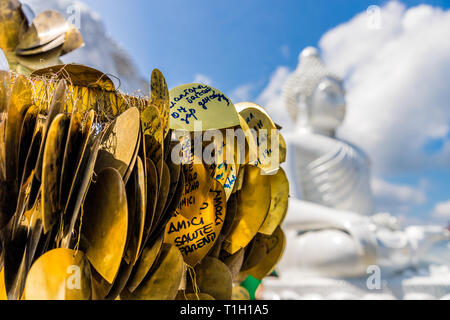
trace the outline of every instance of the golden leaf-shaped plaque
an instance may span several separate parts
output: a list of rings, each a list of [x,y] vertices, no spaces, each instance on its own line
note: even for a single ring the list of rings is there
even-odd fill
[[[239,125],[239,121],[236,110],[231,100],[218,90],[212,87],[202,84],[193,83],[177,86],[169,91],[170,99],[170,120],[169,125],[171,129],[178,129],[190,131],[194,131],[194,121],[200,121],[202,126],[202,130],[218,129],[227,128]]]
[[[25,288],[25,300],[90,300],[92,295],[90,266],[83,252],[68,249],[58,248],[47,252],[38,259],[32,266],[27,276]]]
[[[149,104],[141,113],[141,119],[142,131],[144,135],[145,153],[148,158],[152,160],[156,167],[157,171],[158,181],[162,178],[164,146],[164,131],[160,119],[160,114],[158,110],[155,106]]]
[[[62,52],[61,56],[62,55],[69,53],[73,51],[78,48],[83,47],[84,43],[82,36],[80,32],[75,26],[71,25],[70,24],[69,28],[65,34],[64,45],[63,43]]]
[[[259,167],[247,166],[245,170],[244,184],[238,195],[237,223],[233,227],[230,233],[224,242],[224,249],[231,254],[246,246],[256,234],[264,221],[269,209],[271,192],[269,176],[261,174]]]
[[[65,207],[70,189],[76,170],[78,163],[78,156],[82,147],[83,137],[82,114],[79,112],[77,106],[72,110],[72,114],[70,120],[64,152],[64,156],[61,171],[61,176],[59,190],[60,188],[60,202]]]
[[[60,217],[61,213],[60,194],[60,184],[62,163],[63,163],[64,148],[66,140],[69,121],[65,114],[58,114],[51,124],[48,133],[44,151],[42,171],[42,195],[41,199],[42,203],[42,214],[44,233],[47,233],[54,224]]]
[[[250,300],[250,295],[247,289],[239,285],[234,285],[232,291],[232,300]]]
[[[69,26],[62,14],[53,10],[47,10],[38,14],[33,20],[31,25],[21,38],[16,50],[20,53],[24,50],[38,47],[49,43],[59,37],[64,35]]]
[[[236,104],[236,108],[244,119],[250,129],[253,129],[257,135],[255,139],[258,143],[257,162],[252,164],[256,165],[269,174],[276,172],[279,167],[279,140],[278,129],[266,111],[259,105],[249,102],[241,102]],[[274,131],[277,134],[273,135]]]
[[[37,70],[32,73],[30,77],[37,76],[43,76],[52,79],[67,79],[75,86],[87,87],[85,89],[100,89],[106,91],[114,91],[115,87],[113,82],[107,75],[100,71],[93,68],[77,64],[66,64],[64,65],[57,65]],[[83,105],[88,105],[90,104],[83,103]],[[82,95],[86,97],[88,95],[84,94]]]
[[[127,283],[127,289],[132,293],[137,287],[144,279],[150,269],[156,260],[160,252],[164,236],[162,232],[159,237],[153,242],[148,242],[143,249],[142,253],[137,261],[130,277]]]
[[[2,266],[2,269],[0,271],[0,300],[7,300],[7,295],[5,285],[4,273],[4,269]]]
[[[239,165],[237,160],[239,159],[239,146],[236,145],[236,141],[233,141],[233,143],[226,143],[225,145],[221,143],[216,147],[215,162],[210,168],[210,170],[214,170],[213,178],[218,181],[223,185],[226,195],[227,201],[233,191],[239,171]]]
[[[217,239],[223,226],[226,214],[226,201],[224,189],[218,181],[214,181],[213,185],[208,193],[205,201],[200,208],[198,213],[191,218],[187,218],[177,212],[174,215],[169,221],[166,227],[165,234],[165,242],[173,244],[177,246],[182,254],[186,263],[192,266],[194,266],[205,257],[212,247]]]
[[[168,244],[163,244],[160,255],[155,263],[155,267],[141,284],[131,293],[125,289],[121,295],[121,299],[152,300],[171,300],[175,298],[183,276],[184,268],[183,258],[180,252],[175,246]]]
[[[268,241],[269,236],[262,234],[258,233],[248,245],[245,250],[245,255],[243,263],[241,267],[241,272],[252,268],[260,263],[264,258],[267,255]]]
[[[140,127],[140,121],[139,110],[135,107],[127,109],[127,110],[116,118],[111,127],[108,134],[103,139],[102,146],[98,153],[97,160],[95,167],[95,172],[99,173],[102,169],[110,167],[115,168],[124,178],[124,176],[132,161],[133,156],[137,155],[137,146],[139,141]]]
[[[25,112],[32,104],[32,84],[25,76],[18,76],[15,80],[13,86],[8,111],[5,138],[6,171],[6,180],[11,180],[17,178],[18,160],[17,158],[18,154],[20,132],[25,114]]]
[[[161,124],[164,130],[164,135],[166,135],[168,131],[169,113],[169,93],[167,84],[165,79],[163,75],[160,70],[156,69],[152,70],[150,86],[151,91],[150,104],[154,106],[159,111],[161,118],[160,117]]]
[[[11,84],[10,73],[6,71],[2,70],[0,70],[0,112],[7,112],[10,97],[11,93]]]
[[[240,123],[240,127],[243,132],[245,136],[245,151],[244,164],[248,164],[251,158],[252,161],[256,161],[258,153],[258,149],[254,134],[250,129],[245,119],[239,114],[238,115]]]
[[[259,231],[259,232],[263,234],[270,235],[274,232],[277,226],[281,224],[287,212],[288,207],[289,195],[289,182],[285,173],[281,167],[276,174],[269,176],[271,187],[271,199],[270,208],[268,213]]]
[[[196,285],[200,292],[207,294],[218,300],[230,300],[232,295],[232,279],[231,272],[225,264],[218,259],[210,257],[205,257],[195,268],[195,277]],[[186,287],[186,291],[191,292],[195,292],[192,281],[195,281],[188,276],[188,283]]]
[[[124,252],[127,237],[128,219],[127,201],[125,187],[120,174],[115,168],[106,168],[97,175],[96,183],[92,184],[90,188],[84,204],[84,214],[82,218],[82,238],[86,241],[83,245],[85,249],[87,257],[94,267],[103,278],[110,283],[112,283],[118,271]]]
[[[61,79],[58,83],[52,98],[44,126],[43,131],[41,145],[37,161],[36,162],[35,175],[38,180],[41,181],[42,175],[42,163],[44,152],[45,147],[45,143],[51,123],[56,116],[64,111],[65,102],[66,98],[66,83]]]
[[[266,255],[262,261],[252,268],[244,272],[250,275],[260,280],[261,280],[272,272],[277,264],[281,258],[285,248],[285,243],[286,241],[285,236],[281,228],[277,227],[273,234],[267,239],[267,250]]]
[[[135,201],[133,223],[126,250],[125,261],[129,264],[134,265],[138,257],[143,240],[145,219],[146,207],[146,191],[143,162],[138,156],[134,172],[134,178],[129,182],[134,184],[134,188],[131,188],[134,192]],[[132,215],[132,212],[128,213]]]
[[[184,291],[179,291],[179,293],[177,295],[176,300],[215,300],[213,297],[205,293],[187,293]]]
[[[279,150],[280,158],[279,162],[282,163],[283,163],[286,161],[286,157],[287,149],[286,142],[282,134],[280,132],[279,134]]]
[[[202,163],[197,164],[192,161],[192,163],[182,165],[182,170],[184,175],[185,181],[184,193],[180,202],[177,210],[179,214],[187,218],[192,218],[198,213],[200,208],[205,200],[211,185],[214,180],[211,178],[210,173],[206,166]]]
[[[19,41],[20,35],[24,33],[27,27],[27,22],[25,17],[22,11],[20,2],[16,0],[0,0],[0,19],[2,26],[0,29],[0,48],[6,51],[11,51],[15,49]]]

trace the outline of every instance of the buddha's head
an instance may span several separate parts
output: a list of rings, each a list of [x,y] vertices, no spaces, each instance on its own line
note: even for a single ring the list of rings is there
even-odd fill
[[[306,47],[299,56],[299,64],[296,70],[285,83],[283,90],[284,97],[288,107],[288,110],[294,121],[302,128],[307,128],[315,131],[333,134],[337,128],[343,121],[345,114],[345,92],[343,87],[342,80],[327,70],[316,49],[311,47]]]

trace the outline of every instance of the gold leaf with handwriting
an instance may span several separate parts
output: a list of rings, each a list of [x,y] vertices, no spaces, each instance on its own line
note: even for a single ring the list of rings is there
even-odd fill
[[[190,131],[194,131],[194,121],[200,121],[202,125],[202,130],[218,129],[227,128],[239,125],[239,121],[236,110],[231,100],[218,90],[207,85],[194,83],[177,86],[169,91],[170,99],[170,116],[169,127],[172,129],[178,129]]]
[[[216,161],[212,164],[210,168],[213,172],[213,178],[218,181],[222,184],[225,190],[227,201],[230,196],[234,188],[239,169],[239,165],[237,164],[239,148],[236,144],[235,140],[233,144],[221,144],[217,146]],[[227,157],[227,154],[232,155]]]
[[[156,69],[152,70],[150,85],[151,93],[150,104],[154,106],[159,112],[161,116],[160,120],[161,124],[164,129],[164,136],[167,135],[168,130],[169,114],[169,93],[166,81],[163,75],[160,70]]]
[[[184,193],[178,206],[177,210],[179,214],[189,219],[195,217],[206,198],[211,185],[215,181],[211,178],[209,169],[202,163],[196,164],[192,158],[191,163],[182,165],[182,169],[185,179]]]
[[[186,218],[177,212],[175,213],[166,226],[164,242],[176,245],[182,254],[186,263],[192,266],[196,265],[200,261],[204,258],[214,244],[222,228],[226,213],[226,203],[225,192],[220,182],[214,181],[213,185],[208,193],[207,198],[196,215],[191,218]]]
[[[266,254],[264,258],[257,265],[250,269],[243,272],[252,276],[257,279],[261,280],[272,272],[284,253],[286,243],[286,239],[284,233],[280,227],[278,226],[275,230],[272,235],[268,237],[267,241]]]
[[[248,102],[243,102],[236,104],[236,108],[250,129],[253,129],[256,134],[255,139],[258,149],[256,162],[252,163],[260,168],[268,174],[275,173],[279,167],[279,134],[276,126],[265,110],[260,106],[254,103]],[[272,139],[275,146],[275,148],[272,148]]]

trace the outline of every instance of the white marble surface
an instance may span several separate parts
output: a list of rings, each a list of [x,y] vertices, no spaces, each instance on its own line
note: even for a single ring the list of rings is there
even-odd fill
[[[264,299],[301,300],[320,300],[324,299],[341,300],[375,300],[379,299],[386,300],[396,299],[415,300],[440,299],[446,300],[450,299],[450,270],[445,266],[430,266],[430,269],[410,270],[406,270],[400,274],[385,278],[381,275],[380,289],[368,289],[367,280],[371,274],[365,277],[350,279],[337,279],[315,276],[303,276],[287,272],[279,278],[271,277],[264,279],[260,293],[260,298]]]

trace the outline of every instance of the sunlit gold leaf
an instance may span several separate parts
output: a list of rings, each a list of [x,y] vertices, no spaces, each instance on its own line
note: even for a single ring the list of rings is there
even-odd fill
[[[220,260],[226,264],[230,271],[232,276],[233,281],[236,279],[241,269],[244,259],[245,254],[245,250],[244,249],[240,249],[235,253],[231,255],[230,255],[224,251],[221,253],[226,253],[222,256],[221,256]]]
[[[171,300],[175,298],[183,276],[184,266],[182,255],[176,247],[168,244],[163,244],[161,248],[161,252],[157,260],[141,284],[131,293],[125,289],[121,295],[121,299],[128,300],[128,299],[137,300]]]
[[[147,184],[146,188],[147,192],[147,199],[145,220],[144,229],[144,233],[143,237],[144,243],[148,238],[154,222],[156,225],[155,217],[155,212],[158,194],[158,173],[156,167],[153,162],[153,161],[147,158],[146,160],[147,168]]]
[[[232,300],[250,300],[250,295],[247,289],[239,285],[234,285],[232,291]]]
[[[177,210],[179,214],[189,219],[194,217],[198,213],[200,208],[205,200],[211,185],[214,180],[211,178],[210,173],[206,166],[202,163],[197,164],[192,161],[192,163],[182,165],[182,170],[184,175],[185,183],[184,193]]]
[[[36,162],[35,175],[38,180],[41,181],[42,175],[42,162],[44,153],[45,143],[48,133],[50,126],[52,122],[56,116],[64,111],[64,108],[66,96],[66,84],[63,80],[59,81],[54,93],[46,119],[43,129],[41,145],[37,161]]]
[[[54,40],[62,35],[63,37],[69,26],[62,14],[56,11],[52,10],[47,10],[38,14],[33,20],[31,25],[21,38],[18,46],[17,47],[18,52],[21,52],[23,50],[33,48],[47,44],[53,40]]]
[[[277,226],[281,224],[287,212],[289,197],[289,182],[285,173],[281,167],[276,174],[269,176],[271,188],[271,201],[269,211],[259,231],[259,232],[263,234],[270,235],[274,232]]]
[[[273,234],[268,238],[267,243],[267,250],[266,255],[263,260],[254,267],[244,272],[258,279],[262,280],[266,276],[270,274],[274,269],[279,260],[280,260],[285,248],[285,243],[286,241],[285,236],[281,228],[277,227]]]
[[[164,208],[166,203],[170,188],[170,171],[166,163],[164,161],[163,163],[163,171],[162,178],[161,178],[159,186],[157,202],[155,210],[155,220],[152,229],[152,232],[156,226],[163,216],[164,212]]]
[[[21,9],[21,5],[19,1],[15,0],[0,0],[0,19],[2,26],[0,29],[0,48],[6,51],[11,51],[15,49],[19,41],[19,36],[26,30],[27,26],[27,22],[25,17]]]
[[[113,82],[107,75],[100,71],[93,68],[77,64],[68,64],[64,65],[58,65],[45,68],[34,71],[30,76],[43,76],[49,79],[68,79],[73,85],[87,88],[95,89],[99,89],[107,91],[114,91],[115,87]],[[84,93],[83,96],[88,97]],[[83,103],[85,105],[89,104]]]
[[[268,236],[258,233],[249,244],[245,250],[245,255],[243,263],[241,269],[243,271],[250,269],[259,264],[262,260],[266,256],[268,252],[267,247],[268,249]]]
[[[116,169],[111,168],[107,168],[98,173],[96,181],[90,188],[84,204],[84,214],[82,218],[82,237],[84,240],[83,246],[89,260],[102,277],[110,283],[112,283],[118,271],[124,251],[127,237],[128,220],[127,203],[125,187],[120,174]]]
[[[82,115],[76,106],[72,111],[65,145],[62,165],[61,170],[61,176],[59,190],[60,188],[60,203],[65,207],[74,176],[78,165],[78,157],[82,147],[83,138]]]
[[[49,251],[40,257],[32,266],[27,276],[25,290],[25,300],[88,300],[92,297],[90,266],[83,252],[60,248]]]
[[[185,217],[177,212],[174,215],[169,221],[165,230],[165,242],[173,244],[177,246],[182,254],[186,263],[192,266],[194,266],[206,256],[218,238],[224,222],[226,214],[226,201],[224,189],[218,181],[214,181],[212,186],[197,214],[190,219]]]
[[[128,281],[127,285],[127,289],[132,293],[142,281],[156,260],[160,252],[163,241],[163,233],[161,233],[159,237],[153,242],[148,242],[143,249],[142,253],[136,263],[133,271]]]
[[[139,140],[140,129],[139,124],[140,121],[138,108],[132,107],[117,117],[111,125],[109,133],[105,135],[102,142],[102,146],[98,153],[97,161],[95,167],[95,172],[99,173],[102,169],[110,167],[115,168],[123,178],[127,170],[130,165],[134,155],[138,153],[136,148]]]
[[[55,117],[50,126],[48,132],[44,150],[42,170],[42,214],[44,233],[47,233],[54,224],[60,217],[62,210],[60,200],[60,187],[61,171],[64,155],[64,147],[66,143],[68,124],[69,126],[69,120],[65,114],[60,114]]]
[[[151,76],[150,87],[151,91],[150,104],[158,109],[160,116],[161,125],[164,131],[164,136],[166,136],[168,132],[169,116],[169,93],[166,81],[163,75],[159,69],[153,69]]]
[[[180,290],[177,295],[176,300],[215,300],[213,297],[208,294],[204,293],[187,293],[184,291],[182,291]]]
[[[279,167],[279,141],[272,151],[272,140],[278,141],[279,139],[278,131],[276,126],[265,110],[259,105],[249,102],[242,102],[237,104],[236,103],[236,108],[251,130],[252,128],[256,133],[255,139],[258,143],[257,161],[252,165],[256,165],[269,174],[276,171]],[[272,136],[272,132],[276,132],[276,136]]]
[[[84,46],[84,42],[82,36],[80,32],[75,26],[71,25],[70,25],[67,32],[66,31],[65,36],[64,43],[62,49],[62,55],[64,55],[73,51],[83,46]]]
[[[191,83],[178,86],[169,91],[170,99],[170,118],[169,125],[171,129],[178,129],[190,131],[194,131],[194,122],[199,121],[202,126],[202,130],[218,129],[227,128],[239,125],[239,121],[236,110],[231,100],[218,90],[207,85]]]
[[[4,269],[2,266],[2,269],[0,271],[0,300],[7,300],[7,296],[6,292],[4,276]]]
[[[10,97],[11,93],[11,84],[10,73],[6,71],[0,70],[0,112],[7,112]]]
[[[231,254],[246,246],[256,234],[264,221],[270,206],[270,194],[271,196],[270,180],[268,175],[262,175],[258,167],[251,166],[247,166],[245,170],[244,184],[238,194],[237,218],[237,222],[224,242],[224,249]]]
[[[163,144],[164,142],[164,136],[163,129],[160,118],[161,119],[159,111],[153,105],[149,105],[141,112],[141,116],[142,132],[144,133],[145,145],[146,150],[145,151],[146,156],[155,164],[158,174],[158,182],[162,176],[162,168],[164,148]]]
[[[218,300],[230,300],[232,295],[232,279],[231,272],[225,264],[216,258],[206,257],[195,267],[195,275],[196,285],[201,293],[205,293]],[[188,282],[186,291],[190,292],[194,292],[192,280],[189,276],[188,278]]]
[[[137,162],[132,175],[126,186],[128,207],[128,236],[126,250],[124,257],[125,264],[134,265],[138,257],[143,239],[144,226],[145,222],[145,213],[146,209],[145,204],[145,187],[144,174],[142,160],[138,157]]]

